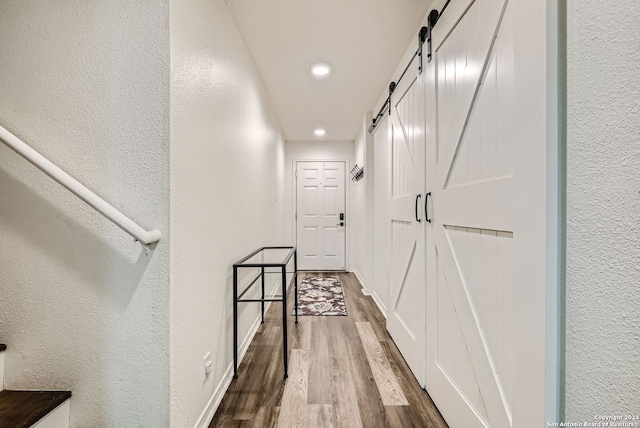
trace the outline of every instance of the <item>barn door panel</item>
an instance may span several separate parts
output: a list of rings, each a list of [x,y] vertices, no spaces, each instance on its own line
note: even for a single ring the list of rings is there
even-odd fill
[[[411,67],[392,95],[389,128],[391,139],[390,183],[389,210],[389,225],[391,237],[391,252],[389,300],[387,306],[387,328],[420,385],[425,386],[425,281],[424,188],[425,166],[424,117],[423,77],[418,74],[418,65],[416,60]]]
[[[513,22],[507,0],[475,0],[452,27],[438,38],[433,60],[427,68],[427,103],[434,105],[427,113],[428,178],[426,187],[433,195],[432,224],[427,227],[427,314],[427,389],[451,427],[513,427],[514,355],[514,275],[515,227],[513,205],[518,183],[514,179],[513,148],[514,137]]]

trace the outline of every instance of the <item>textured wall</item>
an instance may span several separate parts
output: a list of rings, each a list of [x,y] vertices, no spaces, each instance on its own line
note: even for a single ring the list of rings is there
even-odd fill
[[[391,146],[388,128],[388,118],[386,114],[375,130],[373,137],[373,170],[370,176],[374,183],[373,205],[374,249],[373,255],[372,284],[366,285],[380,309],[386,317],[386,307],[389,297],[389,262],[391,255],[391,234],[388,225],[389,171],[391,163]]]
[[[567,233],[566,386],[566,421],[593,421],[593,415],[640,414],[640,310],[640,144],[640,76],[637,69],[640,64],[640,33],[636,30],[640,17],[640,2],[629,0],[612,3],[606,6],[596,0],[569,0],[568,5],[568,66]]]
[[[206,420],[224,390],[233,359],[232,330],[232,264],[257,247],[282,244],[284,145],[279,126],[243,41],[224,2],[220,0],[173,0],[171,4],[171,240],[171,427],[191,427]],[[258,314],[259,304],[241,304],[240,340],[246,336]],[[205,378],[202,358],[210,351],[214,370]]]
[[[0,9],[0,123],[145,228],[159,227],[164,236],[155,252],[147,256],[128,235],[6,147],[0,143],[0,341],[9,344],[6,360],[6,387],[72,390],[71,417],[73,427],[167,426],[169,417],[169,355],[168,351],[169,291],[168,255],[169,223],[169,42],[167,1],[113,0],[97,2],[72,1],[3,0]]]
[[[350,187],[350,205],[351,209],[350,230],[350,270],[356,271],[358,275],[365,284],[368,283],[366,258],[368,245],[366,230],[367,225],[366,218],[366,183],[367,175],[355,182],[351,180],[350,173],[347,177]],[[353,165],[358,165],[361,169],[365,164],[366,150],[366,138],[367,132],[364,127],[359,130],[354,143]]]
[[[354,152],[353,163],[365,169],[364,177],[356,182],[351,181],[351,200],[350,204],[352,213],[351,222],[351,269],[357,272],[365,289],[373,288],[373,278],[374,236],[375,232],[374,223],[374,179],[373,144],[373,136],[367,131],[372,119],[372,114],[368,113],[363,116],[362,127],[358,134],[354,143]]]

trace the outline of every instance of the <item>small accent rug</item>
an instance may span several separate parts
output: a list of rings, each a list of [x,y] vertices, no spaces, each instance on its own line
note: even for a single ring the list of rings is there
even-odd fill
[[[346,316],[347,312],[341,283],[338,278],[330,277],[321,278],[317,277],[305,277],[298,286],[298,315],[327,316]],[[295,316],[295,308],[291,313]]]

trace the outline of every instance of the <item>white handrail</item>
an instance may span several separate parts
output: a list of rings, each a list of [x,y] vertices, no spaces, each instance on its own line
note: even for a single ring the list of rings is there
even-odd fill
[[[157,229],[147,231],[133,221],[76,180],[29,146],[2,126],[0,126],[0,140],[9,147],[66,188],[106,217],[142,244],[148,246],[159,241],[161,237],[161,232]]]

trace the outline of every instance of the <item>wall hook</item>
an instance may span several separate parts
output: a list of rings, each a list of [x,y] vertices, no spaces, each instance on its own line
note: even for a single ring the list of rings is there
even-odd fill
[[[352,181],[359,181],[364,175],[364,167],[360,168],[357,164],[352,168],[351,173],[352,177]]]

